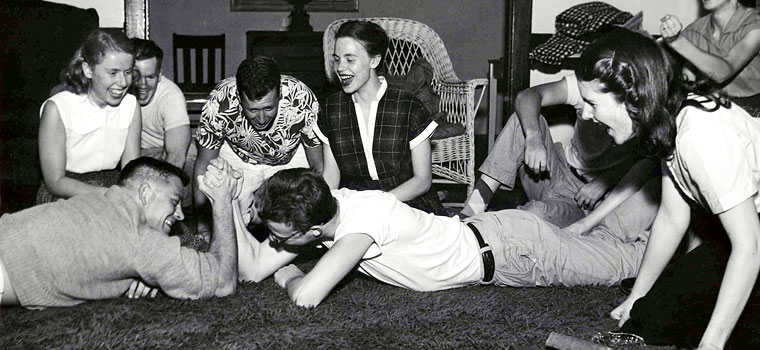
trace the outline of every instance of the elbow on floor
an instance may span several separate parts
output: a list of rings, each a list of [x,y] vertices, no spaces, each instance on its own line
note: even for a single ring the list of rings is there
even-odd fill
[[[323,299],[319,297],[311,295],[307,293],[293,292],[290,296],[291,299],[297,306],[307,308],[313,308],[319,305]]]
[[[230,283],[225,283],[225,284],[218,287],[217,288],[215,292],[215,296],[218,297],[223,297],[230,296],[235,294],[237,289],[237,281],[233,281]]]

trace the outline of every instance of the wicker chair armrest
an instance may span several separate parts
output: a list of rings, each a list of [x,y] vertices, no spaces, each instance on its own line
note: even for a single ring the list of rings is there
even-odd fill
[[[488,83],[486,79],[473,79],[468,81],[454,82],[440,82],[434,85],[434,90],[441,96],[440,109],[448,113],[446,119],[450,122],[464,124],[470,134],[474,125],[474,120],[477,107],[475,104],[475,90],[479,87],[485,87]]]
[[[472,79],[465,81],[441,82],[437,83],[442,87],[448,86],[454,89],[460,89],[464,87],[468,89],[476,89],[480,87],[484,87],[488,85],[488,80],[484,78],[475,78],[477,79]]]
[[[476,89],[479,87],[484,87],[488,85],[488,79],[484,78],[474,78],[476,79],[471,79],[464,82],[468,84],[469,85],[473,85]]]

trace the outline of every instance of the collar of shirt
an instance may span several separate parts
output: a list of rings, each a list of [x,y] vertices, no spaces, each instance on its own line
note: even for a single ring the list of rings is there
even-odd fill
[[[357,119],[365,157],[370,177],[374,180],[379,180],[379,176],[375,164],[372,152],[374,135],[374,128],[376,119],[379,100],[382,98],[387,89],[388,85],[384,77],[380,76],[379,78],[381,84],[376,95],[376,100],[371,101],[370,111],[368,116],[364,116],[360,105],[352,94],[352,98],[356,112]]]
[[[92,100],[87,92],[84,92],[86,93],[79,95],[80,94],[76,94],[82,98],[82,102],[88,107],[86,108],[91,108],[94,112],[103,111],[109,112],[110,111],[116,108],[112,106],[107,104],[103,107],[101,107]]]
[[[738,4],[737,8],[726,25],[722,32],[722,35],[739,31],[746,23],[744,23],[747,16],[752,15],[756,15],[754,10],[747,11],[748,9],[740,4]],[[710,21],[712,29],[714,29],[714,25],[712,21]]]
[[[375,98],[376,96],[375,101],[379,101],[387,90],[388,85],[386,81],[384,76],[378,76],[378,80],[380,81],[380,87],[377,92]],[[351,97],[354,104],[358,103],[356,99],[355,94],[352,94]]]

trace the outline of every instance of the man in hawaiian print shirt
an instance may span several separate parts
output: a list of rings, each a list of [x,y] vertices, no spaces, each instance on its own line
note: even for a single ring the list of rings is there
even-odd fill
[[[281,75],[276,60],[265,56],[253,56],[242,61],[235,76],[223,80],[214,88],[202,110],[200,122],[197,130],[198,154],[194,169],[194,178],[204,174],[211,159],[221,157],[235,168],[243,172],[244,180],[240,206],[247,222],[256,213],[252,206],[253,192],[266,179],[282,168],[309,167],[318,172],[322,171],[322,146],[312,129],[316,123],[319,105],[314,93],[302,82],[290,76]],[[211,221],[208,199],[199,191],[197,181],[193,181],[195,212],[198,219],[198,232],[207,238]]]

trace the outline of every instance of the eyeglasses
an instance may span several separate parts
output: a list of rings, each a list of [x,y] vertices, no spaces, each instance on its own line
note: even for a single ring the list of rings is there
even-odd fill
[[[271,242],[275,243],[275,244],[279,245],[283,244],[292,238],[300,234],[302,234],[302,232],[296,232],[286,237],[280,237],[276,235],[270,230],[269,238]]]

